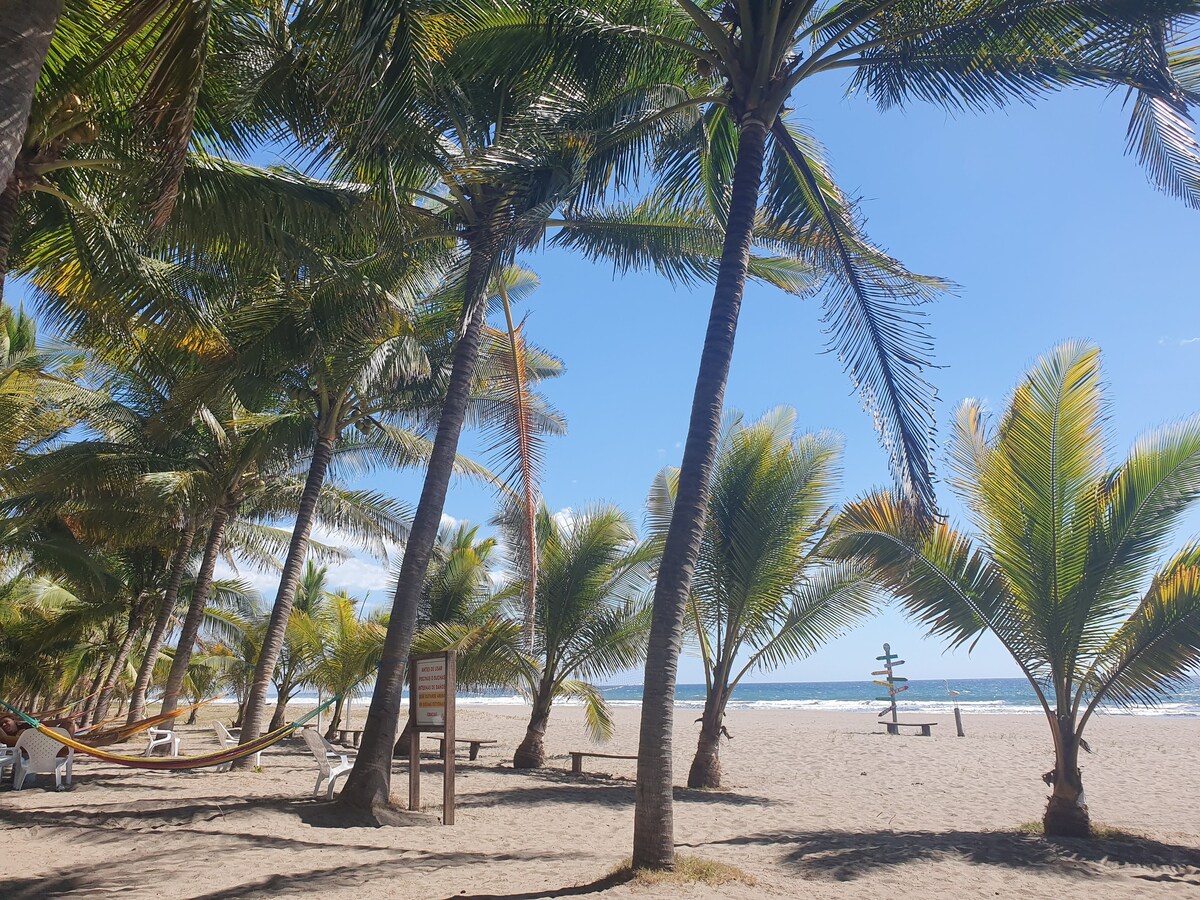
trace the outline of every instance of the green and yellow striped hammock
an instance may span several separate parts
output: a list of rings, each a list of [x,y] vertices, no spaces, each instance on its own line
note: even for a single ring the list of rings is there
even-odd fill
[[[176,757],[158,758],[111,753],[86,744],[58,732],[0,699],[0,705],[19,717],[29,725],[75,751],[100,760],[131,768],[165,771],[186,770],[224,765],[263,751],[288,736],[335,703],[338,698],[334,696],[294,721],[251,741],[214,753],[188,757]]]

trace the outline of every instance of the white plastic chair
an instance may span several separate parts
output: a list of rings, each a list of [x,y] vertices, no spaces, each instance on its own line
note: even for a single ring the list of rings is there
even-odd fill
[[[170,755],[178,757],[181,742],[181,738],[172,730],[151,727],[148,731],[149,742],[144,754],[145,758],[152,756],[155,749],[161,746],[169,745],[171,749]]]
[[[0,746],[0,780],[2,780],[6,769],[12,769],[15,764],[15,748],[11,748],[4,746]]]
[[[65,785],[71,785],[74,753],[73,748],[67,748],[67,755],[59,758],[58,753],[63,749],[63,745],[51,737],[35,729],[31,728],[22,732],[17,741],[16,746],[13,789],[17,791],[21,790],[26,776],[32,774],[54,774],[56,790],[63,790],[63,773],[65,769]],[[71,737],[65,728],[55,728],[50,730],[64,737]]]
[[[354,762],[346,755],[341,753],[314,728],[302,728],[301,736],[315,757],[319,770],[313,793],[314,798],[319,795],[322,781],[328,779],[327,790],[327,799],[333,800],[336,783],[339,778],[353,768]],[[331,767],[330,760],[341,760],[335,767]]]
[[[214,730],[223,749],[229,749],[238,746],[240,742],[238,738],[234,737],[226,727],[219,721],[213,721]],[[232,767],[232,763],[226,763],[216,767],[216,771],[224,772],[229,771]],[[261,767],[261,756],[263,751],[254,754],[254,763],[256,767]]]

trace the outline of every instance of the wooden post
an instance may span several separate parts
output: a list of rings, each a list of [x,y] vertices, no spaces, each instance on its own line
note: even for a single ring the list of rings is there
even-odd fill
[[[456,763],[455,744],[456,680],[456,653],[448,652],[446,661],[445,726],[443,737],[446,750],[444,758],[443,783],[443,825],[453,825],[455,821],[455,767]]]
[[[420,739],[423,732],[440,734],[443,764],[443,825],[453,825],[455,817],[455,762],[456,658],[454,652],[418,654],[409,658],[410,718],[410,745],[409,810],[420,810]],[[441,692],[440,704],[435,702],[440,682]],[[441,662],[441,680],[436,662]]]
[[[954,709],[953,709],[957,732],[957,736],[960,737],[966,736],[963,728],[960,710],[956,702]]]
[[[420,745],[421,731],[415,725],[410,731],[409,762],[409,809],[413,811],[420,811]],[[417,690],[414,661],[411,657],[409,662],[410,702],[410,717],[413,723],[417,721],[416,717],[417,709]]]

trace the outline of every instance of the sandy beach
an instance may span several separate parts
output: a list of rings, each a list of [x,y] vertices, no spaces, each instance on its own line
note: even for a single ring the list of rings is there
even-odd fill
[[[457,825],[374,829],[323,827],[320,803],[310,799],[316,766],[299,740],[289,740],[266,756],[262,773],[152,773],[78,759],[73,791],[0,788],[0,845],[5,897],[241,898],[307,895],[356,898],[716,897],[1099,898],[1195,896],[1200,885],[1199,720],[1106,715],[1093,723],[1083,777],[1094,822],[1127,833],[1089,843],[1049,842],[1020,828],[1040,818],[1046,791],[1039,777],[1051,764],[1045,721],[1031,714],[968,717],[966,738],[957,738],[947,715],[929,738],[883,735],[871,715],[782,711],[732,711],[724,754],[725,790],[676,792],[676,840],[680,852],[737,866],[757,881],[711,886],[612,885],[603,878],[628,856],[632,824],[634,762],[589,759],[590,776],[571,776],[568,751],[590,749],[579,708],[556,708],[547,737],[550,768],[527,774],[510,769],[511,752],[524,730],[526,713],[521,707],[463,707],[459,714],[459,735],[500,740],[472,763],[459,753]],[[683,782],[694,741],[693,711],[679,710],[676,726],[676,782]],[[637,708],[618,709],[618,735],[605,752],[636,752]],[[183,729],[185,755],[216,749],[211,730],[201,725]],[[427,804],[440,798],[441,766],[429,755],[423,785]],[[406,791],[407,764],[396,762],[395,794]],[[208,707],[208,717],[230,715],[230,707]]]

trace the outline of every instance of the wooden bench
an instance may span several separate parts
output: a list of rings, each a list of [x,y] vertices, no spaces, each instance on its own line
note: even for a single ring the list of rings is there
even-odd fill
[[[339,729],[338,733],[339,737],[339,742],[344,745],[348,745],[357,748],[360,746],[363,730],[359,729]]]
[[[886,726],[887,732],[894,735],[899,734],[899,729],[903,727],[916,728],[920,728],[920,736],[931,736],[931,728],[940,723],[934,722],[923,723],[903,722],[882,722],[881,724]]]
[[[490,739],[456,738],[454,743],[459,744],[465,744],[469,745],[469,759],[473,761],[477,759],[481,747],[486,746],[493,746],[498,744],[498,740]],[[439,745],[438,753],[440,758],[445,759],[445,743],[444,738],[435,733],[430,733],[425,736],[438,739]]]
[[[615,754],[595,752],[570,751],[570,755],[572,759],[572,765],[571,770],[572,774],[583,774],[583,761],[584,757],[590,757],[614,759],[634,760],[638,759],[637,755],[631,755]]]

